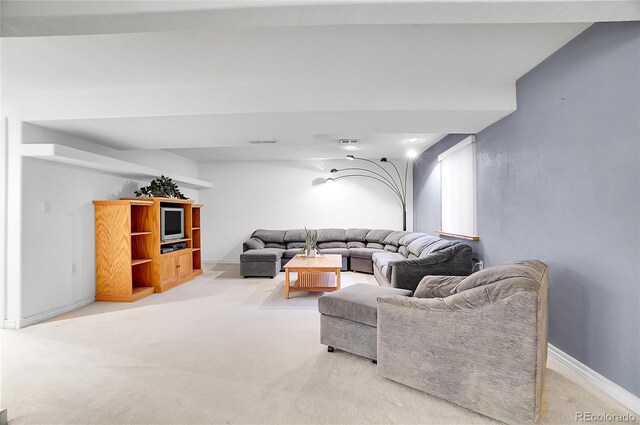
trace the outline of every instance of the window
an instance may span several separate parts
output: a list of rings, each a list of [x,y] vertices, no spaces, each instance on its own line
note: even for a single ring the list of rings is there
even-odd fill
[[[476,194],[475,136],[470,136],[438,156],[441,173],[441,232],[469,237],[476,235]]]

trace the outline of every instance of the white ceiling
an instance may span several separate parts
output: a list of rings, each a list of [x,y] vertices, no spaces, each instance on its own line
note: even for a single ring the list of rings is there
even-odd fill
[[[280,12],[281,25],[230,25],[200,30],[197,14],[190,17],[195,29],[125,33],[98,30],[96,35],[2,38],[2,107],[8,114],[41,126],[67,132],[120,149],[165,149],[201,161],[239,159],[287,159],[343,157],[345,152],[337,143],[337,138],[362,138],[359,155],[401,157],[411,137],[421,138],[415,149],[422,150],[449,132],[477,132],[516,109],[515,81],[587,27],[589,23],[374,25],[349,24],[337,25],[288,25],[285,18],[294,14],[357,5],[372,21],[393,20],[415,6],[434,6],[437,2],[405,2],[404,9],[393,3],[395,14],[385,17],[386,2],[374,2],[368,10],[360,2],[267,2],[270,7],[254,7],[261,2],[226,2],[205,2],[212,16],[233,10],[265,16],[267,21]],[[74,16],[112,17],[118,12],[128,22],[148,22],[151,16],[164,16],[200,8],[202,2],[41,2],[38,11],[24,2],[2,2],[3,33],[9,23],[16,34],[46,27],[47,19]],[[274,146],[249,146],[248,140],[276,138],[281,142]],[[519,2],[530,8],[535,1]],[[629,6],[622,0],[616,10]],[[485,7],[496,2],[476,2]],[[101,27],[99,20],[92,27]]]

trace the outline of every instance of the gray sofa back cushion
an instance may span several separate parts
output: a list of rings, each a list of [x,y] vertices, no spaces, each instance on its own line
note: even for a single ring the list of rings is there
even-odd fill
[[[383,249],[384,239],[393,231],[382,229],[375,229],[368,232],[366,236],[365,240],[368,244],[370,242],[379,244],[383,245],[379,248]]]
[[[384,246],[384,250],[386,251],[393,252],[398,252],[399,247],[391,244],[388,244]]]
[[[430,236],[429,234],[416,232],[414,233],[410,233],[404,236],[400,239],[400,245],[403,246],[407,246],[417,239],[426,236]]]
[[[496,282],[510,280],[519,281],[526,280],[540,283],[547,268],[546,264],[539,261],[534,260],[530,261],[520,261],[509,263],[504,265],[491,267],[470,275],[461,282],[454,288],[453,293],[458,293],[469,289],[492,284]]]
[[[252,237],[256,237],[266,243],[280,243],[280,244],[284,243],[284,239],[285,231],[283,230],[273,230],[257,229],[252,235]]]
[[[398,252],[402,254],[403,256],[407,257],[409,254],[408,248],[406,246],[402,245],[398,248]]]
[[[318,235],[318,242],[346,242],[347,238],[345,229],[317,229]]]
[[[429,248],[429,246],[441,240],[435,236],[427,235],[418,238],[414,240],[407,246],[409,253],[419,257],[424,250]]]
[[[367,235],[371,229],[354,228],[346,229],[347,241],[351,241],[364,242]]]
[[[403,231],[393,231],[388,235],[386,236],[383,242],[384,244],[388,245],[392,245],[397,247],[400,246],[400,240],[411,232]]]
[[[288,247],[283,243],[276,243],[270,242],[265,244],[265,247],[268,248],[286,249]]]
[[[423,249],[420,255],[421,259],[427,256],[447,249],[451,247],[460,243],[456,241],[451,241],[443,239],[437,239],[434,243],[430,244]]]
[[[285,234],[283,239],[285,243],[296,242],[304,242],[305,240],[306,234],[304,229],[290,229],[285,231]]]
[[[287,249],[302,248],[306,245],[305,244],[304,242],[288,242],[287,245]]]
[[[333,241],[335,242],[322,242],[318,243],[318,247],[321,249],[334,248],[348,248],[346,243],[344,242],[337,242]]]

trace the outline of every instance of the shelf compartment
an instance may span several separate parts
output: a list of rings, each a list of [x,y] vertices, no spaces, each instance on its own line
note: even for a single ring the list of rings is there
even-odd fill
[[[133,287],[132,292],[131,300],[132,302],[142,298],[150,295],[154,293],[154,287],[145,287],[139,286],[141,287]]]
[[[132,259],[131,264],[133,266],[134,266],[147,263],[152,261],[153,260],[149,258],[147,259]]]
[[[187,242],[193,240],[190,238],[186,238],[182,239],[179,239],[163,242],[162,241],[160,245],[165,245],[177,243],[183,242]]]

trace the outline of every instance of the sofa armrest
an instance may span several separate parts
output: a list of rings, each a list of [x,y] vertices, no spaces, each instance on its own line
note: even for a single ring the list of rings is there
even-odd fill
[[[265,248],[265,245],[263,241],[257,238],[253,237],[251,237],[243,243],[243,252],[254,249],[261,249]]]
[[[387,273],[392,287],[411,290],[414,293],[423,277],[429,275],[452,276],[468,276],[472,270],[472,251],[470,246],[466,244],[457,244],[450,247],[423,257],[390,262]]]
[[[425,276],[418,285],[414,294],[414,297],[421,298],[430,298],[447,297],[454,294],[456,288],[465,277],[463,276]]]

